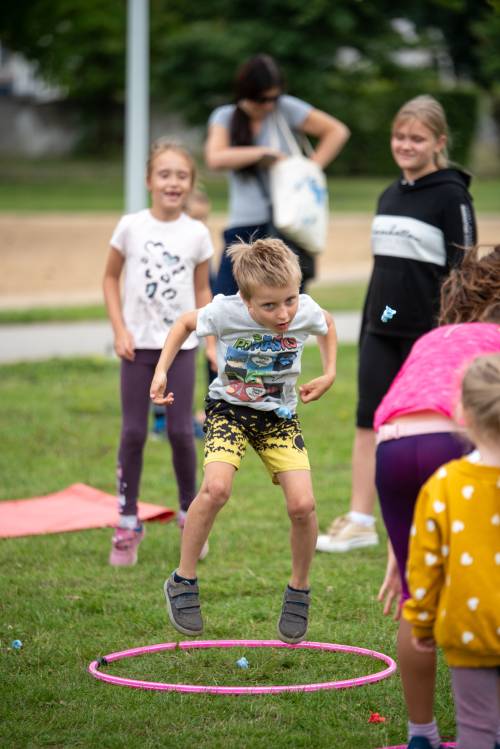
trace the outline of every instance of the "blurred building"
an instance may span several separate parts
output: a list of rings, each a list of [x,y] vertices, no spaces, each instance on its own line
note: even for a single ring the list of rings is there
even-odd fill
[[[78,130],[75,116],[65,102],[65,92],[59,88],[48,84],[37,75],[36,66],[25,59],[22,55],[11,52],[0,44],[0,154],[34,156],[60,155],[71,151],[78,139]]]

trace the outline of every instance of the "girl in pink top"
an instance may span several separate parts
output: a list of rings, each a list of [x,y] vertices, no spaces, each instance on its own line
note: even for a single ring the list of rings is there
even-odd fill
[[[377,436],[376,467],[376,483],[383,517],[390,541],[386,575],[378,596],[384,604],[384,614],[390,613],[393,603],[398,602],[395,618],[399,619],[400,605],[409,595],[405,575],[409,539],[414,507],[420,488],[439,466],[470,451],[472,447],[453,419],[454,407],[458,401],[461,376],[469,362],[477,356],[500,351],[500,244],[481,259],[478,248],[468,251],[461,266],[453,270],[442,287],[440,326],[419,338],[375,413],[374,426]],[[411,644],[411,628],[405,620],[400,620],[398,639],[398,658],[409,717],[409,749],[437,749],[441,744],[433,713],[436,662],[434,654],[416,656]]]
[[[459,397],[460,387],[460,375],[467,363],[482,352],[497,352],[500,333],[498,324],[491,323],[472,322],[455,325],[443,325],[429,332],[416,341],[411,351],[377,410],[374,419],[374,429],[378,433],[380,442],[385,425],[393,424],[397,418],[429,411],[437,415],[441,414],[448,419],[453,418],[455,405]]]

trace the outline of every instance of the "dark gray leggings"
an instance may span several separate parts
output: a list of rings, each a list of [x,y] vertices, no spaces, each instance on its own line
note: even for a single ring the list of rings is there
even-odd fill
[[[500,740],[500,671],[499,667],[483,668],[465,668],[451,667],[451,673],[455,704],[457,728],[457,749],[494,749]]]
[[[150,385],[161,350],[137,349],[134,362],[123,359],[121,363],[121,386],[122,426],[117,471],[120,514],[133,515],[137,513],[137,503],[143,460],[143,451],[147,436],[150,401]],[[192,412],[195,376],[196,349],[180,350],[168,372],[168,390],[174,392],[175,400],[168,408],[167,432],[172,451],[173,466],[177,481],[179,505],[182,510],[187,510],[196,493],[196,450],[194,441]]]

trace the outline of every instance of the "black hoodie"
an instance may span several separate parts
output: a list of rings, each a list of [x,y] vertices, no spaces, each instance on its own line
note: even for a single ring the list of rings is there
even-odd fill
[[[372,228],[372,248],[374,255],[374,264],[363,312],[363,330],[385,336],[417,337],[437,325],[440,285],[452,266],[460,262],[464,248],[476,243],[476,227],[471,195],[467,192],[471,177],[464,172],[454,169],[441,169],[411,183],[401,178],[389,186],[380,196]],[[381,317],[386,305],[396,312],[388,322],[382,322]]]

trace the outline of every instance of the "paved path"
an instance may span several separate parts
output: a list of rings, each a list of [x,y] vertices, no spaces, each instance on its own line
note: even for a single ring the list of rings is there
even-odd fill
[[[56,323],[43,323],[7,325],[0,325],[0,363],[43,360],[54,357],[87,356],[111,356],[113,352],[113,340],[111,328],[107,321],[96,321],[92,322]],[[357,343],[360,320],[360,315],[356,312],[339,312],[334,315],[340,343]]]

